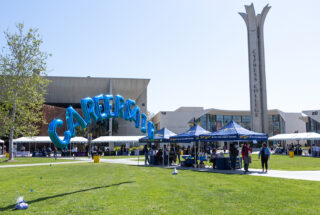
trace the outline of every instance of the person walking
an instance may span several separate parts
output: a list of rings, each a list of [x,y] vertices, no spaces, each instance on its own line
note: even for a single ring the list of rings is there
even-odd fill
[[[231,164],[231,169],[234,170],[235,170],[236,166],[236,161],[238,154],[239,156],[239,152],[238,149],[234,146],[236,145],[232,144],[230,146],[229,153]]]
[[[149,151],[147,145],[147,143],[144,147],[143,152],[145,156],[145,165],[147,165],[147,161],[149,165],[150,164],[149,155]]]
[[[260,159],[261,156],[262,171],[263,173],[265,168],[266,172],[265,170],[266,174],[268,170],[268,161],[270,158],[270,154],[271,154],[269,149],[268,148],[266,143],[263,143],[262,148],[260,150],[258,158]]]
[[[245,142],[242,148],[242,156],[244,164],[244,169],[246,174],[248,171],[249,165],[251,162],[251,158],[250,154],[252,153],[252,148],[251,150],[250,146],[246,143]]]

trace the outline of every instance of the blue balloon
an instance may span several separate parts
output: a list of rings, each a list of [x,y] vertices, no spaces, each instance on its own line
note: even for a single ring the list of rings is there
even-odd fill
[[[135,107],[130,114],[130,122],[132,119],[135,123],[135,127],[138,128],[139,128],[140,124],[140,110],[139,106],[135,106]]]
[[[107,109],[105,105],[104,108],[102,106],[99,102],[102,101],[104,101],[104,97],[103,94],[99,94],[101,95],[98,95],[92,98],[94,102],[94,107],[95,113],[98,119],[98,121],[101,121],[107,118],[107,115],[103,109]]]
[[[75,128],[79,126],[83,129],[87,127],[87,123],[85,121],[81,116],[74,108],[70,106],[66,110],[66,115],[67,127],[68,129],[71,133],[71,137],[74,137],[75,135]],[[75,125],[74,123],[74,118],[76,121]]]
[[[95,112],[95,104],[92,98],[88,97],[87,98],[83,98],[81,101],[81,106],[83,114],[85,118],[85,120],[88,125],[91,124],[91,118],[95,121],[93,122],[97,122],[99,118],[98,117]]]
[[[113,112],[112,111],[112,103],[109,102],[113,100],[113,95],[104,95],[104,101],[105,113],[107,116],[107,118],[110,118],[115,117],[115,113]]]
[[[50,138],[56,147],[60,149],[67,148],[65,147],[69,144],[71,137],[71,132],[68,130],[64,132],[64,139],[62,140],[59,138],[56,132],[56,128],[59,127],[61,127],[63,125],[63,121],[60,119],[54,119],[49,125],[48,129],[48,133]]]
[[[154,139],[154,126],[153,122],[149,121],[148,122],[148,138],[152,140]]]
[[[141,116],[141,125],[140,130],[142,133],[146,133],[147,127],[146,129],[147,123],[147,118],[146,114],[142,113]]]
[[[128,99],[126,101],[125,107],[124,118],[125,120],[129,120],[132,121],[132,119],[130,119],[130,115],[132,110],[131,107],[132,106],[134,106],[136,104],[134,100]]]
[[[116,95],[115,98],[115,102],[114,117],[118,117],[123,118],[124,116],[124,110],[125,102],[123,97],[119,95]]]

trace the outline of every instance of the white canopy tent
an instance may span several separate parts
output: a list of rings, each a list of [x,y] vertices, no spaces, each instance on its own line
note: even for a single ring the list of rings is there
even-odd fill
[[[0,143],[4,143],[4,141],[0,139]]]
[[[289,140],[293,141],[308,140],[320,140],[320,134],[312,132],[307,132],[309,133],[299,133],[283,134],[279,134],[268,138],[269,141],[282,141]]]
[[[127,144],[131,144],[135,145],[139,144],[139,139],[145,137],[143,136],[102,136],[100,137],[93,140],[92,139],[92,143],[109,143],[111,148],[112,147],[115,145],[113,144],[122,144],[126,143]],[[112,146],[111,145],[110,143],[112,143],[113,146]]]
[[[320,140],[320,134],[313,132],[309,132],[305,133],[298,133],[284,134],[280,134],[273,136],[267,139],[270,141],[298,141],[299,144],[299,141],[304,141],[308,140],[312,141],[316,140]]]
[[[101,143],[99,142],[127,142],[125,141],[134,142],[139,142],[139,139],[145,137],[143,136],[102,136],[100,137],[95,139],[91,142]]]
[[[34,137],[21,137],[12,141],[15,143],[52,143],[52,142],[49,136],[36,136]],[[82,137],[73,137],[70,142],[73,143],[86,143],[89,141],[86,138]],[[65,137],[61,136],[58,138],[62,139]]]
[[[35,148],[36,148],[36,144],[50,144],[50,147],[52,142],[49,136],[35,136],[33,137],[21,137],[13,140],[14,145],[15,144],[20,143],[28,143],[29,145],[29,152],[30,150],[30,144],[35,144]],[[80,144],[87,143],[88,141],[86,138],[82,137],[74,137],[70,139],[70,144]],[[62,139],[65,137],[61,136],[58,138]]]

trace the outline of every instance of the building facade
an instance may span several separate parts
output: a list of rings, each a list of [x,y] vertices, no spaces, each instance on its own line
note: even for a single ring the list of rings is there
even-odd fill
[[[139,79],[117,78],[106,78],[84,77],[62,77],[48,76],[47,78],[51,81],[47,88],[47,93],[45,97],[44,118],[49,123],[55,118],[60,118],[64,121],[64,125],[66,124],[65,119],[65,109],[70,106],[72,106],[82,115],[81,107],[80,103],[82,98],[89,97],[93,97],[100,94],[111,94],[115,96],[118,94],[124,97],[124,99],[133,99],[140,108],[141,113],[147,113],[147,89],[150,79]],[[135,128],[132,122],[129,122],[122,119],[113,119],[102,125],[102,127],[108,128],[106,132],[105,129],[99,129],[102,131],[98,134],[102,136],[107,136],[111,135],[116,136],[129,136],[142,135],[139,129]],[[42,125],[40,136],[47,136],[47,129],[48,125]],[[64,130],[60,129],[58,134],[63,134]],[[118,129],[113,129],[115,125]]]
[[[192,124],[197,123],[207,130],[212,132],[220,129],[226,125],[232,120],[236,121],[239,124],[245,128],[255,131],[256,130],[250,126],[252,126],[251,119],[251,115],[250,111],[225,110],[211,109],[206,109],[199,107],[198,108],[194,107],[190,108],[186,107],[182,107],[174,111],[162,111],[156,114],[152,119],[154,123],[157,130],[165,127],[172,131],[176,133],[180,133],[184,132],[189,129]],[[307,132],[306,131],[305,121],[301,120],[302,114],[300,113],[286,113],[276,109],[274,110],[268,110],[268,135],[271,136],[282,133]]]
[[[320,110],[306,110],[308,111],[303,111],[301,112],[305,115],[304,116],[303,118],[306,123],[306,131],[309,132],[313,132],[320,133]],[[313,143],[320,144],[320,141],[318,140],[314,141],[313,142]],[[311,141],[308,142],[311,143]]]

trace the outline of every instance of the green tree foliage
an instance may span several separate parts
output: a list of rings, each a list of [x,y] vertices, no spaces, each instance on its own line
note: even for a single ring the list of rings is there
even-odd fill
[[[6,41],[6,45],[2,50],[0,57],[0,136],[4,136],[9,138],[9,159],[13,161],[13,146],[12,139],[21,136],[33,136],[38,134],[40,125],[44,123],[42,116],[42,106],[44,102],[44,96],[49,81],[45,78],[47,66],[46,61],[50,54],[40,51],[40,46],[43,42],[39,34],[37,29],[30,29],[24,33],[24,24],[16,24],[17,31],[13,33],[6,31],[4,34]]]

